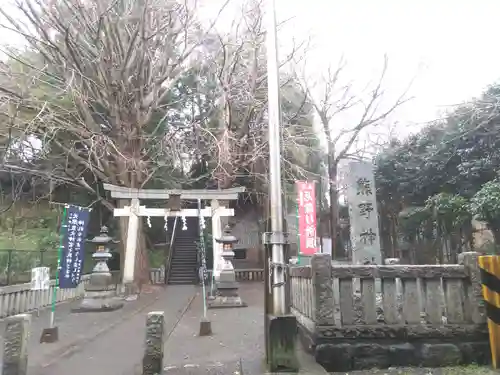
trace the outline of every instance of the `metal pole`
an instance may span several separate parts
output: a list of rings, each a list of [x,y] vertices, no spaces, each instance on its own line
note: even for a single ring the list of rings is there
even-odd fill
[[[64,240],[68,224],[67,221],[67,210],[68,206],[65,206],[63,212],[61,221],[60,236],[60,241],[59,245],[57,262],[56,275],[56,280],[55,285],[53,290],[51,308],[50,319],[50,323],[49,328],[55,328],[55,310],[57,299],[57,291],[59,288],[61,263],[63,254]]]
[[[200,242],[201,264],[202,271],[201,278],[202,285],[203,301],[203,317],[206,321],[207,317],[207,313],[206,292],[205,282],[206,266],[205,241],[204,234],[204,228],[202,224],[201,207],[201,199],[198,199],[198,216],[200,236],[199,235]]]
[[[284,277],[284,244],[281,189],[280,125],[281,121],[281,114],[279,92],[279,74],[278,55],[276,21],[275,0],[268,0],[269,8],[267,14],[268,19],[267,36],[267,50],[268,96],[269,141],[269,151],[270,155],[269,164],[270,171],[269,176],[270,181],[269,188],[271,208],[270,212],[271,216],[272,269],[273,279],[273,313],[277,316],[282,315],[286,313],[286,309]]]

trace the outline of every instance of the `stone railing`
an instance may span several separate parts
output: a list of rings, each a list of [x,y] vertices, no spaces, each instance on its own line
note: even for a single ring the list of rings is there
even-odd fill
[[[31,290],[31,284],[29,283],[12,285],[8,286],[0,287],[0,318],[4,318],[13,315],[34,311],[51,305],[55,286],[55,280],[51,280],[49,289],[45,290]],[[82,277],[82,283],[75,289],[57,289],[56,301],[57,303],[81,297],[84,292],[84,286],[88,279],[88,275]]]
[[[236,281],[241,282],[245,282],[249,281],[250,282],[257,281],[259,282],[264,281],[264,270],[262,269],[235,269],[235,273]],[[208,279],[209,281],[212,277],[212,270],[207,270],[208,275]]]
[[[403,366],[423,366],[432,367],[465,363],[481,363],[489,359],[489,343],[477,263],[477,253],[463,253],[460,258],[460,265],[429,265],[417,266],[395,265],[388,266],[364,265],[333,265],[329,255],[319,254],[312,258],[311,266],[291,267],[291,308],[299,323],[301,338],[314,353],[317,361],[329,371],[346,371],[378,367]]]
[[[38,310],[50,306],[52,302],[52,298],[55,286],[55,280],[51,280],[49,289],[38,291],[31,290],[31,283],[26,283],[0,287],[0,318],[4,318],[10,316]],[[57,289],[57,303],[71,300],[83,297],[85,285],[89,279],[89,275],[82,276],[82,282],[76,289]],[[158,269],[151,269],[151,279],[153,284],[162,284],[164,279],[164,270],[160,268]],[[112,272],[113,278],[113,282],[118,282],[120,273]]]
[[[163,268],[152,268],[150,271],[150,276],[152,284],[164,284],[165,276],[165,269]]]

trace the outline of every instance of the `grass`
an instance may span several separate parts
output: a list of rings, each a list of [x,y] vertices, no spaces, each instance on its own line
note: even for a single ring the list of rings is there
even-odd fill
[[[0,285],[29,282],[31,278],[31,268],[41,266],[49,267],[54,278],[57,264],[57,257],[60,239],[58,229],[62,214],[62,207],[50,207],[45,204],[17,204],[0,216]],[[151,268],[160,268],[164,263],[164,250],[159,248],[149,252],[150,264]],[[90,272],[96,263],[90,258],[94,250],[93,245],[87,243],[85,247],[84,274]],[[0,204],[0,213],[2,206]]]
[[[499,373],[495,371],[490,367],[486,366],[482,366],[471,364],[473,365],[467,365],[454,367],[450,367],[444,368],[442,374],[445,375],[473,375],[471,374],[479,375],[495,374]]]
[[[464,365],[462,366],[444,367],[440,368],[400,367],[392,367],[388,369],[379,369],[367,370],[349,371],[347,374],[351,375],[489,375],[498,374],[498,372],[494,371],[491,367],[475,365]],[[338,374],[345,374],[347,373],[335,373]]]

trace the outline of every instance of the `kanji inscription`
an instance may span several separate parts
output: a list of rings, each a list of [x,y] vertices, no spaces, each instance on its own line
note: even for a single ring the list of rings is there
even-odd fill
[[[362,162],[356,161],[349,164],[347,172],[347,199],[349,207],[352,250],[352,259],[355,264],[363,264],[367,259],[376,264],[381,264],[381,256],[379,236],[378,217],[375,192],[376,192],[373,171],[373,165],[368,162]]]

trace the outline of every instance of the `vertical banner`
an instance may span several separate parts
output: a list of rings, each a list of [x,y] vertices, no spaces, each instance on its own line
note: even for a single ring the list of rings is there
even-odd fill
[[[90,209],[83,208],[75,206],[68,206],[67,213],[62,245],[62,258],[60,259],[59,282],[59,288],[75,288],[79,285],[82,273],[84,254],[84,248],[88,225],[90,217]]]
[[[303,181],[296,181],[298,200],[298,207],[299,235],[300,253],[304,255],[312,255],[317,252],[316,217],[316,207],[315,186],[315,182]]]

